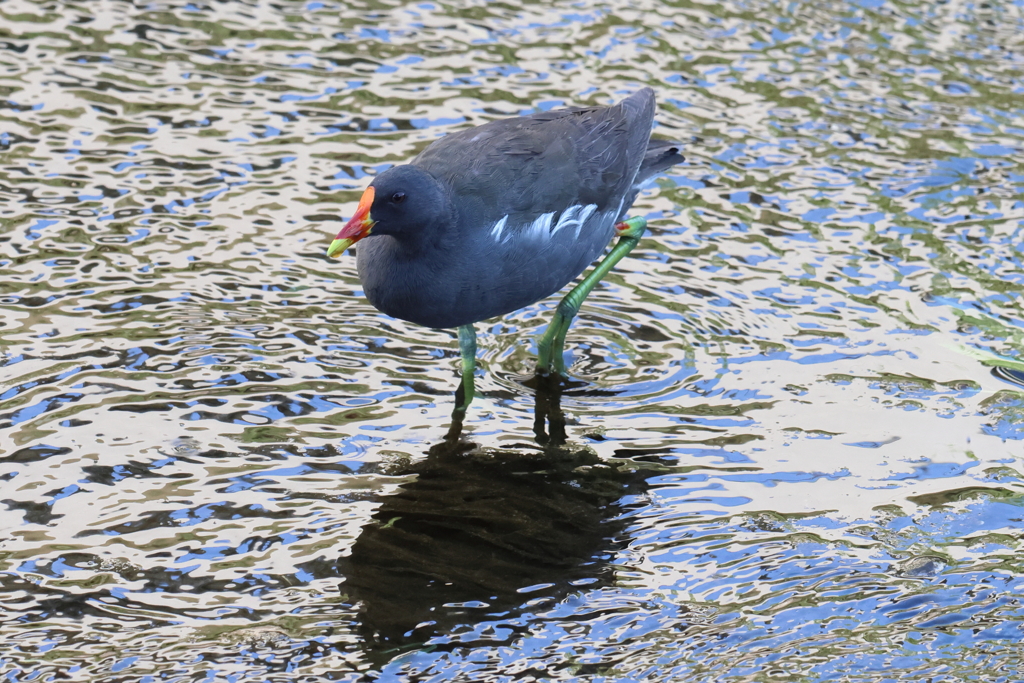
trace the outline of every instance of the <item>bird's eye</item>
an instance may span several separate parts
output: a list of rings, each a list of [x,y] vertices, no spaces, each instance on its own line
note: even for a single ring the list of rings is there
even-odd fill
[[[391,200],[394,203],[400,203],[404,201],[406,196],[404,192],[397,192],[392,195]]]

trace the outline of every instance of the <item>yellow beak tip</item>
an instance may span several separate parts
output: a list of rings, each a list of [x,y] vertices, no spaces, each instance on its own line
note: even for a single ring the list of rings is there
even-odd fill
[[[335,239],[328,248],[327,255],[329,258],[333,258],[343,253],[354,241],[350,239]]]

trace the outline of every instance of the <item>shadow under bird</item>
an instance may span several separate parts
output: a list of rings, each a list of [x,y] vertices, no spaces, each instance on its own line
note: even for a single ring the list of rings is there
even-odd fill
[[[645,218],[623,219],[645,182],[682,160],[681,143],[651,138],[655,109],[655,93],[646,87],[613,106],[557,109],[488,123],[447,135],[430,145],[407,165],[393,167],[377,175],[361,197],[357,210],[328,248],[328,257],[337,256],[358,240],[357,269],[367,298],[377,309],[391,316],[432,328],[458,328],[462,363],[462,382],[456,394],[455,418],[459,423],[473,397],[476,344],[474,323],[513,312],[557,292],[583,272],[617,236],[621,239],[592,272],[562,299],[552,322],[539,342],[538,374],[565,373],[563,350],[566,332],[586,295],[638,242],[646,228]]]

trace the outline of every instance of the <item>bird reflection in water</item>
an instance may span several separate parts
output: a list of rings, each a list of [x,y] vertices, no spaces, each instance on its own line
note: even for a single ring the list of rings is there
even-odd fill
[[[449,438],[430,449],[426,458],[395,474],[418,476],[384,499],[346,557],[338,562],[344,580],[340,589],[359,610],[359,628],[370,650],[383,657],[424,644],[429,639],[481,621],[513,617],[518,610],[537,606],[540,597],[552,604],[574,591],[596,589],[615,580],[610,561],[625,542],[622,497],[644,492],[649,473],[632,466],[604,462],[588,449],[566,446],[565,421],[560,408],[561,382],[537,377],[532,382],[536,391],[536,434],[542,448],[485,451],[463,440]]]

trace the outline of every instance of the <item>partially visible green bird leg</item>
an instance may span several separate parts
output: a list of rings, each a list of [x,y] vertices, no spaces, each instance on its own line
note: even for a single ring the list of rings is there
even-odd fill
[[[633,217],[617,224],[616,229],[619,241],[606,257],[574,288],[565,296],[559,304],[552,322],[539,342],[538,357],[538,373],[547,374],[553,370],[562,376],[566,374],[564,360],[564,344],[567,331],[584,300],[601,279],[602,280],[615,265],[635,248],[646,229],[646,220],[641,217]]]
[[[473,400],[475,392],[474,376],[476,349],[476,335],[472,323],[458,327],[459,344],[462,360],[462,380],[456,392],[456,403],[453,417],[460,418],[464,415],[468,406]]]

